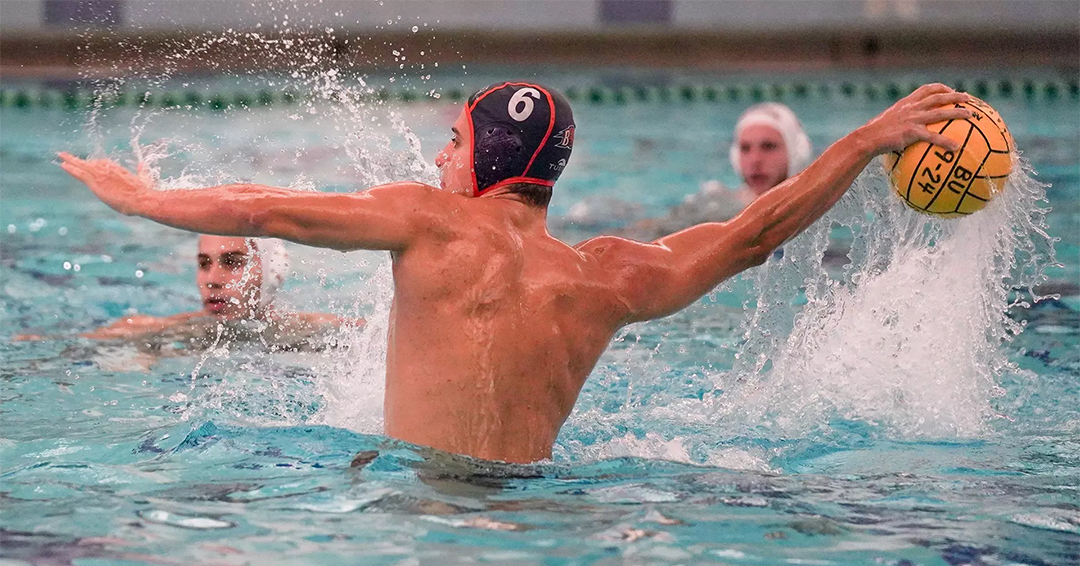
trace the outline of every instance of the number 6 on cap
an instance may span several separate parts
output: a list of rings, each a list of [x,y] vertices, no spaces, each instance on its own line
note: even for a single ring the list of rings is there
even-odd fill
[[[520,122],[525,120],[532,114],[534,106],[534,101],[525,96],[529,96],[537,100],[541,100],[541,93],[532,87],[527,87],[516,91],[509,101],[508,108],[509,116],[516,121]],[[523,103],[524,107],[519,110],[519,108]]]

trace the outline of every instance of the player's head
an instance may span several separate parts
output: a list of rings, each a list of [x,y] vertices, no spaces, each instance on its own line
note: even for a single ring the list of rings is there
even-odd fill
[[[795,114],[785,105],[770,102],[755,105],[747,109],[738,120],[735,130],[735,138],[730,151],[732,165],[752,191],[760,195],[801,170],[809,164],[812,149],[810,142]]]
[[[522,82],[506,82],[492,85],[479,91],[470,97],[453,127],[453,137],[436,159],[436,165],[440,168],[442,188],[471,196],[480,196],[503,187],[520,194],[530,203],[545,206],[550,198],[551,188],[566,166],[572,150],[575,126],[569,103],[558,93],[539,84]]]
[[[197,282],[204,311],[208,314],[225,319],[248,318],[260,316],[264,314],[284,280],[288,264],[288,255],[281,240],[203,235],[199,237]]]

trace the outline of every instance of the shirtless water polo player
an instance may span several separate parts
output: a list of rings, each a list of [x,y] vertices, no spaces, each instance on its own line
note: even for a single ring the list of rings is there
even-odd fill
[[[532,83],[499,83],[472,95],[453,127],[453,138],[437,157],[442,189],[414,182],[393,183],[350,194],[316,193],[245,184],[228,185],[192,191],[159,191],[111,160],[84,160],[62,153],[62,166],[115,210],[186,230],[246,237],[268,236],[336,250],[374,249],[391,251],[395,289],[388,338],[385,410],[385,434],[409,442],[489,460],[529,462],[546,458],[586,379],[615,332],[624,325],[669,315],[689,305],[727,278],[764,261],[774,249],[807,227],[834,205],[873,156],[924,140],[955,150],[958,144],[925,128],[928,123],[969,117],[969,112],[952,104],[969,98],[942,85],[925,85],[826,150],[811,166],[761,197],[729,222],[701,224],[648,243],[602,235],[572,247],[549,235],[545,224],[551,189],[571,154],[574,124],[569,104],[554,91]]]

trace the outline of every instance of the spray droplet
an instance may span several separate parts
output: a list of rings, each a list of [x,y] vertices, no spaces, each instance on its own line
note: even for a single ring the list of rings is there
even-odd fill
[[[65,270],[70,270],[72,266],[73,265],[69,262],[65,261],[63,264],[64,271]]]
[[[414,33],[418,32],[419,29],[418,26],[412,26],[411,30],[412,30],[413,34]]]
[[[144,277],[144,271],[140,269],[139,269],[135,271],[135,275],[137,278],[141,278]]]

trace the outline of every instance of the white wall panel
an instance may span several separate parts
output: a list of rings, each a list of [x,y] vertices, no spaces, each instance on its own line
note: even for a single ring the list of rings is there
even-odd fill
[[[4,31],[27,30],[39,29],[42,25],[44,10],[44,0],[0,0],[0,30]]]
[[[144,29],[218,29],[223,28],[252,29],[261,23],[261,29],[273,29],[274,25],[282,26],[288,20],[294,28],[313,25],[341,29],[408,29],[415,25],[444,30],[465,29],[535,30],[586,29],[595,25],[597,9],[595,0],[380,0],[299,0],[292,2],[273,0],[126,0],[125,19],[129,26]]]
[[[902,27],[908,28],[924,26],[928,29],[994,29],[1075,31],[1080,25],[1080,1],[1074,0],[674,0],[674,23],[678,28],[759,31],[795,31],[809,29],[864,31]]]

